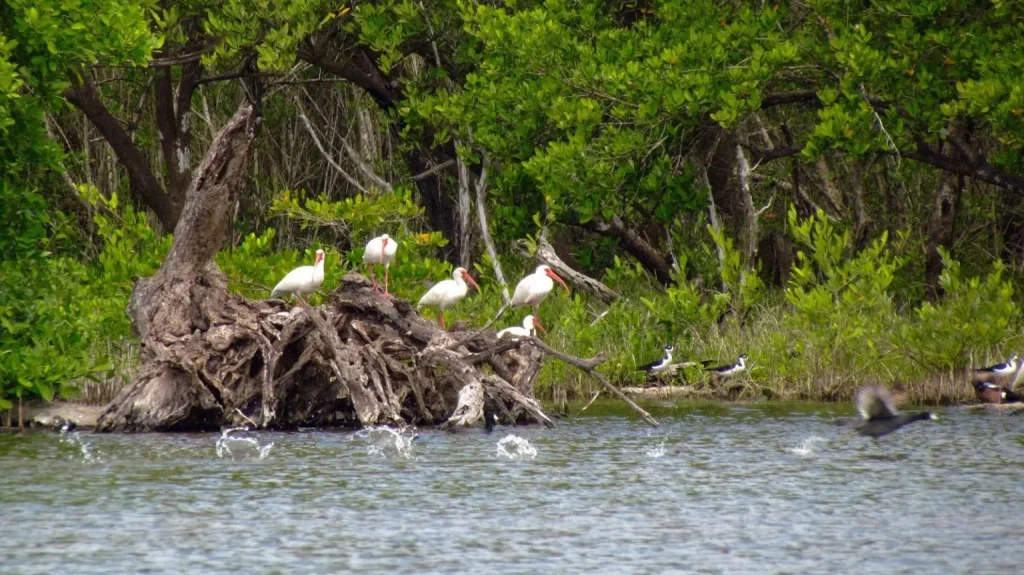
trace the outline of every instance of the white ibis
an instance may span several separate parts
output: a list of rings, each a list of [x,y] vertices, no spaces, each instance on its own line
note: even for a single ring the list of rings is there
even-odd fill
[[[641,371],[645,371],[649,374],[653,375],[657,375],[667,371],[672,367],[672,356],[674,348],[671,344],[664,346],[664,355],[662,359],[637,367],[637,370]]]
[[[533,306],[534,310],[533,316],[535,321],[539,321],[539,305],[547,296],[553,288],[553,280],[558,281],[569,294],[569,289],[563,280],[547,265],[539,265],[534,273],[527,276],[518,283],[510,303],[511,307]]]
[[[290,271],[272,290],[271,298],[288,295],[294,295],[302,302],[302,296],[314,293],[324,281],[324,250],[316,250],[314,266],[301,266]]]
[[[468,289],[466,281],[470,282],[480,293],[480,287],[464,268],[460,267],[455,269],[452,275],[452,279],[439,282],[432,287],[427,293],[422,296],[417,305],[417,309],[425,306],[430,307],[435,307],[439,309],[439,321],[441,328],[445,329],[444,316],[444,310],[453,306],[466,296]]]
[[[373,289],[380,289],[375,279],[374,264],[383,264],[385,268],[385,279],[384,294],[388,296],[389,266],[397,251],[398,243],[386,234],[370,239],[365,248],[363,258],[363,262],[370,265],[371,278],[373,285]]]
[[[522,327],[514,326],[503,329],[498,332],[495,336],[499,339],[505,336],[514,337],[527,337],[535,335],[537,327],[546,334],[546,330],[533,315],[527,315],[523,320]]]
[[[736,363],[714,367],[707,368],[707,370],[719,376],[731,376],[740,373],[746,369],[745,361],[747,358],[747,354],[741,354]]]

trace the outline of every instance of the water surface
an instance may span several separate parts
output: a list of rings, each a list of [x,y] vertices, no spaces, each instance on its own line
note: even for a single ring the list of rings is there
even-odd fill
[[[938,421],[916,423],[876,443],[832,426],[833,413],[822,407],[691,405],[654,411],[664,424],[657,430],[598,404],[585,417],[559,422],[557,429],[500,427],[492,434],[424,431],[397,436],[388,431],[264,433],[217,442],[222,434],[112,435],[37,433],[0,435],[0,571],[7,573],[280,573],[301,572],[454,573],[604,573],[1019,572],[1018,549],[1024,529],[1024,418],[946,409]]]

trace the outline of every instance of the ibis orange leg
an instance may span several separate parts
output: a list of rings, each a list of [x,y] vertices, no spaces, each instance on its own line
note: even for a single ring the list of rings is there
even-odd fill
[[[390,296],[388,289],[389,277],[389,264],[385,264],[385,280],[384,295],[386,296]]]
[[[379,292],[379,287],[376,281],[375,276],[375,264],[369,264],[372,284],[372,289]]]
[[[439,323],[442,330],[445,330],[445,322],[444,318],[443,309],[439,309]]]

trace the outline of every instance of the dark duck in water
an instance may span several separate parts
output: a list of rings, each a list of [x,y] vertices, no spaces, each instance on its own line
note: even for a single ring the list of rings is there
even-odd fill
[[[838,420],[837,424],[853,427],[858,434],[877,439],[913,422],[922,420],[937,419],[936,415],[929,412],[900,413],[895,405],[890,391],[882,386],[869,386],[860,388],[856,395],[856,403],[861,419],[847,418]]]

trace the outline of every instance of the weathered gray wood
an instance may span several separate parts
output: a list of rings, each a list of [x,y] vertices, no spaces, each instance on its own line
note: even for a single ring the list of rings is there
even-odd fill
[[[608,304],[612,303],[620,297],[618,293],[597,280],[586,275],[572,268],[559,257],[551,244],[547,239],[546,234],[542,233],[538,236],[536,257],[540,262],[549,266],[561,277],[578,289],[592,294]]]
[[[418,314],[409,302],[380,295],[359,274],[349,274],[321,307],[291,309],[281,300],[253,301],[228,294],[225,275],[219,270],[213,257],[224,242],[231,198],[244,183],[250,147],[260,121],[245,104],[215,138],[191,186],[169,256],[155,276],[138,282],[130,300],[129,313],[140,339],[142,366],[133,381],[103,410],[96,427],[102,431],[201,430],[252,423],[264,428],[294,428],[301,425],[439,424],[457,409],[459,393],[473,383],[504,411],[520,408],[534,421],[550,423],[530,397],[537,368],[515,350],[491,359],[513,383],[481,373],[480,366],[463,360],[493,344],[493,335],[460,345],[458,352],[446,348],[466,333],[449,334]],[[473,409],[460,418],[465,425],[480,419]]]

